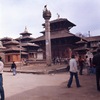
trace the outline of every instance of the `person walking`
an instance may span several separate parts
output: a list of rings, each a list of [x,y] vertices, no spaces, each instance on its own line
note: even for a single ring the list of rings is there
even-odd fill
[[[82,75],[83,75],[84,62],[84,60],[80,55],[78,60],[79,66],[79,74]]]
[[[16,74],[16,65],[14,61],[13,62],[11,66],[11,69],[13,72],[14,77]]]
[[[77,87],[81,87],[80,82],[79,84],[78,73],[77,62],[74,55],[73,54],[69,62],[70,70],[70,77],[68,82],[67,87],[70,88],[73,80],[73,76],[75,76],[76,84]]]
[[[0,93],[1,99],[0,100],[4,100],[5,98],[4,94],[3,81],[3,75],[2,77],[4,65],[2,61],[2,58],[0,56]]]
[[[92,63],[93,63],[93,64],[96,68],[96,78],[97,90],[100,91],[100,47],[97,51],[97,53],[98,54],[94,55]]]

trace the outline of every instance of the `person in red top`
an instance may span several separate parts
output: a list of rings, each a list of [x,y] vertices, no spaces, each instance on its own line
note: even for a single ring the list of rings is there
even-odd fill
[[[84,60],[80,55],[78,60],[79,66],[79,74],[82,75],[83,75],[84,62]]]

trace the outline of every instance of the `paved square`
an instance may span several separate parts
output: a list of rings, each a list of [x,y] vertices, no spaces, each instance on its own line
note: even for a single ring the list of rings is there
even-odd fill
[[[3,76],[4,78],[4,87],[6,100],[100,100],[100,92],[99,92],[96,90],[95,75],[87,75],[79,76],[80,82],[82,86],[81,88],[77,88],[74,79],[73,81],[72,88],[66,88],[66,86],[68,81],[69,75],[69,73],[57,74],[47,74],[43,75],[29,74],[23,74],[19,73],[15,76],[11,75],[13,74],[11,73],[4,72]]]

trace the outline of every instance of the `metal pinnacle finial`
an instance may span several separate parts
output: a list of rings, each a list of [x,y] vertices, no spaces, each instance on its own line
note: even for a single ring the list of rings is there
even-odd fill
[[[28,32],[27,29],[26,25],[25,28],[24,32]]]
[[[60,16],[57,12],[57,14],[59,20]]]

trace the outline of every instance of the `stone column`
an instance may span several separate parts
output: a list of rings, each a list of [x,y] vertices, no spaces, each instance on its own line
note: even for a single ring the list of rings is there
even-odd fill
[[[43,12],[43,17],[45,20],[45,36],[46,50],[46,62],[48,66],[51,66],[51,60],[52,62],[51,57],[51,44],[50,31],[50,24],[49,20],[51,17],[51,13],[48,9],[47,11],[47,6],[45,4]]]

